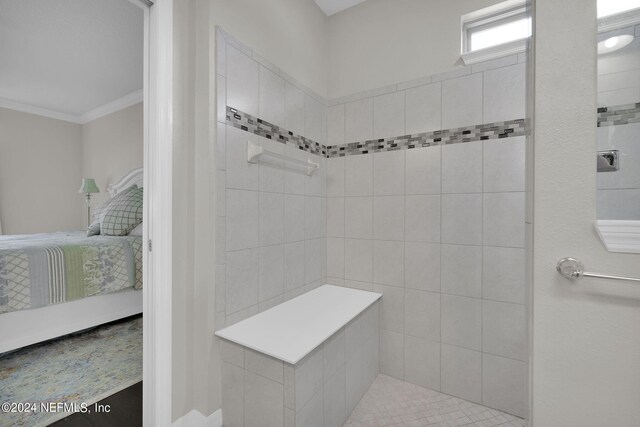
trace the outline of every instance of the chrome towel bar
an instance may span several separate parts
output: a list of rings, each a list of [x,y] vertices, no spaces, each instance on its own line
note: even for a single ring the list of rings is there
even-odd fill
[[[640,278],[635,278],[602,274],[588,272],[584,271],[584,264],[578,259],[567,257],[558,261],[556,268],[559,273],[563,276],[570,279],[579,279],[583,277],[588,277],[619,280],[636,282],[640,282]]]

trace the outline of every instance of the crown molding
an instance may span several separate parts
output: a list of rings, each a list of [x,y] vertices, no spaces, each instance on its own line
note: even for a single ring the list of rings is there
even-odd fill
[[[6,99],[0,98],[0,108],[4,108],[22,112],[41,116],[77,124],[85,124],[94,120],[136,104],[143,101],[143,90],[139,90],[101,106],[81,115],[76,115],[30,105]]]
[[[133,105],[143,101],[143,90],[141,89],[92,110],[80,116],[81,123],[84,124]]]
[[[76,115],[65,113],[21,103],[5,99],[0,98],[0,108],[4,108],[22,112],[41,116],[64,121],[78,124],[82,124],[81,117]]]

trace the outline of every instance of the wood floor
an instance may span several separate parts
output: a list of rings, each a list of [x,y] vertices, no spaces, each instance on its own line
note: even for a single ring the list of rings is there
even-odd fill
[[[97,403],[98,407],[109,408],[109,412],[95,412],[95,405],[90,405],[91,413],[76,413],[53,424],[50,426],[57,427],[133,427],[142,426],[142,381],[102,400]]]

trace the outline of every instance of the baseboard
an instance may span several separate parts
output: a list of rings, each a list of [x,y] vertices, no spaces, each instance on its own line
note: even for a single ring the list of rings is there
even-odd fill
[[[202,414],[197,410],[193,409],[182,417],[174,422],[171,427],[222,427],[222,413],[221,409],[219,409],[207,417]]]

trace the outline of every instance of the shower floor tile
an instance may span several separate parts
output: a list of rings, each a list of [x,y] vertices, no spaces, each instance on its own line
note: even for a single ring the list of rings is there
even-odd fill
[[[351,414],[343,427],[406,426],[506,426],[523,427],[527,425],[524,420],[514,416],[445,394],[387,376],[380,373]]]

